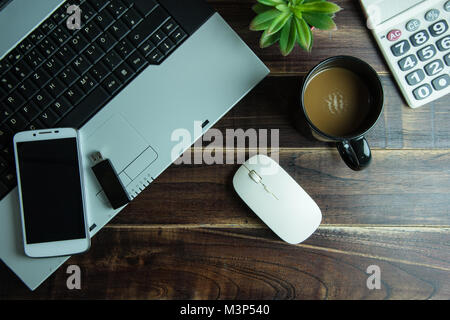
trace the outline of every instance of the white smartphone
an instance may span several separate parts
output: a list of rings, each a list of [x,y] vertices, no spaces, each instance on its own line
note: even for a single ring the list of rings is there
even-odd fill
[[[44,257],[65,256],[85,252],[90,248],[90,241],[86,211],[80,149],[78,134],[75,129],[63,128],[22,132],[14,135],[14,147],[21,214],[24,247],[26,255],[33,258]]]

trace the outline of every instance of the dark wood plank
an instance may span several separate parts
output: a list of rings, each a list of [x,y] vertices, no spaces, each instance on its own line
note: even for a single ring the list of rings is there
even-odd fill
[[[420,229],[349,228],[322,228],[304,244],[296,246],[288,245],[278,241],[272,233],[262,229],[215,229],[127,228],[119,227],[106,229],[93,240],[93,246],[87,254],[73,257],[35,292],[29,292],[4,266],[0,267],[0,298],[5,299],[20,298],[101,299],[338,299],[448,299],[450,292],[449,235],[448,230]],[[66,286],[68,265],[77,264],[81,269],[81,290],[68,290]],[[369,290],[366,285],[368,277],[365,270],[372,265],[380,267],[382,287],[378,290]]]
[[[314,31],[314,46],[311,53],[301,51],[298,47],[287,57],[282,56],[277,45],[264,49],[259,48],[259,39],[262,32],[254,32],[249,30],[249,24],[256,14],[250,9],[256,1],[252,0],[236,0],[232,1],[216,0],[207,1],[215,8],[241,37],[268,66],[273,74],[304,74],[319,62],[331,56],[338,55],[351,55],[363,59],[373,66],[379,72],[387,72],[387,67],[370,32],[365,26],[365,19],[359,4],[358,0],[338,0],[334,1],[344,9],[337,14],[335,21],[338,27],[338,31]]]
[[[279,147],[284,148],[327,147],[329,146],[312,138],[306,123],[300,121],[297,129],[294,120],[299,113],[300,103],[300,92],[302,84],[302,77],[269,77],[264,80],[223,118],[214,126],[225,134],[227,129],[256,129],[279,130]],[[381,78],[385,93],[385,111],[378,123],[367,136],[372,148],[381,149],[450,149],[450,98],[447,96],[419,109],[412,109],[406,106],[400,92],[390,76],[384,74]]]
[[[322,211],[324,224],[426,225],[450,225],[450,150],[374,150],[373,163],[365,172],[352,172],[340,159],[336,149],[297,149],[282,151],[279,155],[280,164],[311,196],[318,204]],[[148,224],[227,225],[260,225],[259,221],[235,193],[232,186],[232,178],[239,165],[173,165],[165,172],[113,220],[113,223],[135,225]]]

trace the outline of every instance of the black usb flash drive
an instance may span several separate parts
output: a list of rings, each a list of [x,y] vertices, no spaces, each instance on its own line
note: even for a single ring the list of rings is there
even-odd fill
[[[98,152],[94,154],[93,153],[92,158],[95,164],[92,168],[93,171],[103,190],[113,209],[117,209],[129,203],[131,200],[125,188],[119,178],[117,173],[109,159],[104,159],[100,152]]]

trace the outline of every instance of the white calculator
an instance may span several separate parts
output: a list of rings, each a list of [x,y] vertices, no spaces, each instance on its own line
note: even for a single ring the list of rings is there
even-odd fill
[[[360,0],[362,6],[367,18],[367,25],[371,30],[409,106],[413,108],[420,107],[446,95],[450,93],[450,0]]]

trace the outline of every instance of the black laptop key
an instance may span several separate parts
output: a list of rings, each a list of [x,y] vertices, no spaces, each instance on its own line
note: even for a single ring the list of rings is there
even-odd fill
[[[90,73],[88,73],[78,80],[77,84],[80,88],[82,90],[86,93],[87,93],[93,89],[96,85],[98,83],[94,80],[95,79],[88,74]]]
[[[157,46],[168,36],[160,29],[161,30],[156,31],[151,37],[152,42]]]
[[[142,14],[145,16],[151,12],[152,12],[154,8],[158,5],[154,0],[124,0],[129,4],[133,4],[136,9]]]
[[[73,50],[78,53],[81,53],[89,44],[88,40],[79,32],[75,36],[71,38],[69,42]],[[83,29],[83,30],[87,28],[88,28],[86,25]]]
[[[17,48],[15,48],[6,56],[7,60],[13,65],[19,61],[23,56],[19,49]]]
[[[156,9],[151,12],[151,14],[146,17],[136,28],[132,30],[128,36],[128,38],[137,48],[142,43],[167,20],[169,16],[161,7],[157,7]]]
[[[16,113],[5,122],[14,134],[23,130],[28,123],[26,119],[19,113]]]
[[[82,25],[83,25],[89,21],[96,13],[96,10],[87,2],[83,2],[80,7],[81,11],[81,21]]]
[[[126,12],[122,17],[121,19],[127,24],[130,29],[134,28],[137,25],[141,22],[142,18],[140,14],[135,10],[132,8]]]
[[[133,76],[134,74],[134,70],[129,66],[125,63],[123,63],[116,69],[115,73],[118,78],[124,83],[128,82]]]
[[[0,173],[4,172],[9,167],[7,161],[0,157]]]
[[[156,65],[160,64],[163,60],[164,59],[164,55],[157,49],[154,49],[147,57],[147,59],[150,64]]]
[[[100,86],[98,86],[89,94],[71,111],[58,123],[58,126],[65,127],[71,127],[79,129],[83,124],[87,121],[100,110],[110,97],[108,93]]]
[[[91,65],[87,58],[86,58],[81,55],[80,55],[73,61],[71,66],[77,71],[80,75],[87,71]]]
[[[94,9],[98,11],[104,7],[105,5],[109,3],[109,0],[89,0],[89,2]]]
[[[40,108],[38,109],[44,110],[47,108],[52,101],[53,99],[48,92],[44,89],[43,89],[39,91],[39,93],[31,100]]]
[[[16,111],[25,103],[25,99],[19,94],[15,91],[8,95],[4,101],[5,105],[7,106],[14,111]]]
[[[117,20],[112,26],[109,30],[114,37],[118,40],[120,40],[129,30],[129,29],[121,20]]]
[[[85,37],[90,41],[92,41],[98,36],[102,33],[102,30],[92,21],[83,27],[82,32]]]
[[[103,87],[108,91],[110,95],[113,95],[121,86],[121,82],[113,75],[115,74],[110,74],[103,83]]]
[[[29,76],[32,72],[33,71],[27,64],[24,60],[22,60],[16,64],[13,68],[16,78],[20,81],[22,81]]]
[[[61,45],[68,40],[70,36],[66,26],[59,26],[52,32],[51,36],[54,41],[59,45]]]
[[[9,189],[11,189],[16,186],[17,183],[15,174],[13,170],[11,169],[10,169],[0,175],[0,180],[2,184],[3,184]]]
[[[36,68],[40,66],[44,61],[45,59],[43,55],[35,48],[25,55],[25,58],[27,62],[32,68]]]
[[[175,48],[175,44],[169,39],[165,39],[158,47],[161,52],[165,55],[169,54],[169,52],[173,50]]]
[[[62,69],[63,65],[56,57],[52,57],[45,62],[43,66],[48,74],[52,76],[56,75],[61,69]]]
[[[34,46],[30,39],[28,38],[24,38],[26,39],[22,40],[18,47],[22,53],[25,53],[29,51]]]
[[[175,44],[179,44],[181,41],[187,37],[187,35],[181,28],[177,28],[170,36],[170,38]]]
[[[93,78],[98,82],[101,82],[108,76],[109,72],[109,71],[105,65],[101,62],[100,62],[95,65],[95,66],[91,68],[90,73]]]
[[[18,92],[27,100],[31,98],[37,91],[38,89],[33,83],[30,79],[28,79],[24,81],[26,82],[21,83],[17,89]]]
[[[119,43],[115,48],[115,49],[123,59],[125,59],[134,51],[134,47],[131,44],[127,39],[123,39],[123,40],[119,42]]]
[[[74,57],[75,56],[75,52],[71,49],[69,45],[65,44],[67,45],[62,46],[56,53],[55,55],[64,65],[69,63]]]
[[[7,123],[4,123],[0,125],[0,149],[1,149],[12,143],[13,132],[12,131],[6,124]]]
[[[117,53],[113,50],[112,49],[102,60],[102,61],[112,72],[122,61],[122,60],[118,53]]]
[[[59,116],[49,108],[45,111],[39,116],[39,120],[47,127],[50,128],[54,127],[54,126],[59,119]]]
[[[127,6],[119,0],[111,0],[109,4],[108,3],[107,8],[111,14],[112,14],[115,19],[119,18],[127,9]]]
[[[165,33],[169,35],[179,26],[173,21],[175,20],[171,19],[167,22],[166,22],[162,28]]]
[[[53,78],[45,87],[45,88],[50,94],[53,98],[55,98],[62,94],[65,89],[66,89],[66,85],[57,78]]]
[[[60,80],[64,82],[67,86],[69,86],[76,81],[79,77],[78,73],[70,66],[69,66],[63,70],[58,76]]]
[[[0,77],[0,86],[7,92],[8,92],[15,88],[19,83],[19,82],[15,76],[10,72],[7,73]]]
[[[31,131],[43,129],[45,128],[43,124],[37,119],[34,120],[34,121],[26,126],[25,130],[27,130]]]
[[[40,30],[43,34],[47,34],[51,32],[52,30],[56,28],[57,24],[50,18],[49,18],[42,23],[39,28]]]
[[[53,54],[56,50],[58,46],[54,41],[47,37],[39,43],[38,47],[40,51],[43,56],[47,57]]]
[[[97,24],[102,30],[106,30],[114,21],[114,20],[110,13],[105,9],[104,9],[96,16],[95,16],[94,20]]]
[[[29,38],[33,43],[35,45],[45,37],[45,35],[38,29],[37,28],[29,37]]]
[[[42,87],[51,79],[49,75],[44,71],[42,67],[32,74],[30,78],[37,87],[40,88]]]
[[[61,117],[68,113],[72,108],[72,106],[70,102],[65,98],[64,97],[60,97],[53,103],[51,107],[53,111],[59,115]]]
[[[112,35],[108,32],[106,32],[100,36],[96,41],[102,48],[104,51],[108,51],[115,45],[116,41]]]
[[[12,66],[6,59],[4,59],[0,61],[0,75],[1,75],[7,72]]]
[[[155,47],[155,46],[151,40],[149,39],[143,43],[139,49],[140,52],[145,56],[146,56],[152,52]]]
[[[83,91],[75,84],[68,90],[64,93],[64,97],[70,101],[73,105],[75,105],[83,99],[84,95]]]
[[[128,65],[129,65],[137,72],[145,66],[147,65],[147,62],[143,56],[137,51],[135,51],[127,60]]]
[[[39,108],[36,105],[33,101],[29,101],[21,108],[20,113],[29,121],[30,121],[36,117],[40,112]]]
[[[92,62],[90,63],[95,63],[102,57],[104,53],[103,51],[97,43],[93,43],[84,51],[84,55]]]
[[[13,114],[13,112],[10,108],[3,104],[1,105],[0,106],[0,123],[2,123],[3,122]]]

